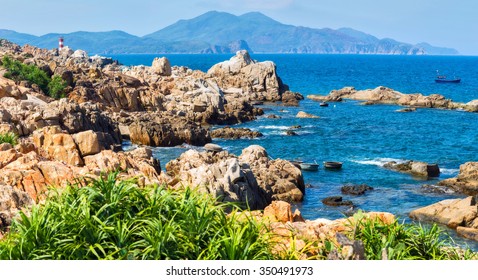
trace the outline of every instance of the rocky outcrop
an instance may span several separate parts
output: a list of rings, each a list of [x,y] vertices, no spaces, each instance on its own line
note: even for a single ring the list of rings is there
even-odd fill
[[[324,219],[308,220],[304,219],[299,210],[292,211],[291,205],[285,202],[275,201],[265,209],[263,213],[256,211],[251,213],[245,212],[235,215],[241,215],[248,219],[254,218],[266,223],[270,229],[273,236],[271,241],[277,244],[274,248],[275,253],[279,255],[294,252],[302,259],[312,258],[318,255],[321,248],[326,243],[333,244],[336,250],[331,250],[327,258],[333,260],[357,260],[366,258],[361,241],[348,239],[346,235],[356,229],[353,226],[366,220],[371,221],[375,221],[385,225],[389,225],[395,222],[395,218],[391,213],[378,212],[364,213],[363,216],[355,216],[343,219],[331,220]],[[317,242],[319,248],[313,246],[307,247],[308,242]]]
[[[123,177],[140,177],[144,183],[159,183],[160,168],[159,161],[153,158],[151,150],[143,148],[129,152],[115,152],[106,148],[101,144],[100,133],[90,131],[81,132],[72,135],[63,130],[58,126],[46,127],[35,132],[32,137],[23,139],[17,146],[13,147],[9,144],[1,144],[0,159],[0,183],[24,192],[33,200],[38,201],[43,198],[48,186],[63,186],[71,182],[75,178],[87,176],[98,176],[103,172],[123,171]]]
[[[29,136],[35,131],[48,126],[58,126],[70,134],[91,130],[97,133],[104,146],[113,147],[121,144],[121,137],[117,125],[113,123],[111,119],[96,105],[89,103],[79,104],[63,99],[48,103],[27,94],[26,100],[20,100],[10,97],[5,97],[0,100],[0,110],[1,114],[0,125],[6,125],[10,127],[10,131],[20,136]]]
[[[425,162],[415,161],[406,161],[402,163],[398,163],[394,161],[385,164],[384,167],[385,168],[400,172],[407,173],[415,176],[426,177],[439,177],[440,173],[439,165],[435,164],[430,164]]]
[[[359,195],[363,195],[368,191],[369,191],[373,190],[373,188],[365,184],[355,185],[351,184],[347,184],[349,185],[345,185],[341,188],[341,192],[344,194],[349,195],[354,195],[358,196]]]
[[[296,116],[298,118],[319,118],[321,117],[311,114],[301,111],[299,111]]]
[[[416,108],[429,108],[454,109],[463,109],[472,112],[478,111],[478,102],[474,101],[465,104],[465,103],[454,102],[439,94],[432,94],[428,96],[419,93],[409,94],[405,94],[383,86],[380,86],[374,89],[358,90],[352,87],[346,87],[339,90],[332,90],[327,96],[315,95],[310,95],[306,97],[312,100],[319,101],[339,102],[345,99],[349,99],[362,101],[366,101],[365,105],[378,104],[393,104]]]
[[[478,207],[476,203],[475,198],[470,196],[464,199],[452,199],[446,200],[415,210],[410,213],[410,217],[416,220],[434,222],[445,225],[453,229],[457,230],[457,232],[465,237],[478,241]]]
[[[129,137],[133,143],[151,146],[161,146],[166,147],[180,145],[184,143],[198,146],[202,146],[207,143],[211,142],[211,137],[209,131],[201,126],[185,117],[179,117],[168,114],[152,113],[145,113],[141,114],[136,114],[136,117],[129,117],[120,119],[120,122],[128,126],[129,133]]]
[[[19,211],[30,206],[34,203],[32,199],[25,192],[15,188],[11,186],[5,185],[0,184],[0,239],[2,238],[3,232],[6,232],[11,224],[12,220]]]
[[[155,58],[152,63],[152,70],[157,74],[163,76],[171,76],[172,72],[171,67],[169,60],[165,57],[161,57],[163,58]]]
[[[252,145],[243,150],[239,157],[239,161],[248,163],[253,171],[261,188],[266,192],[268,199],[274,200],[291,201],[302,201],[305,190],[305,186],[302,174],[300,170],[290,162],[282,159],[271,160],[265,149],[263,147],[256,145]]]
[[[252,209],[263,209],[274,200],[298,201],[302,200],[305,187],[301,172],[290,163],[283,160],[270,160],[265,150],[259,146],[251,146],[243,150],[242,154],[238,157],[225,151],[215,152],[201,152],[194,150],[190,150],[184,153],[177,159],[169,162],[166,166],[167,173],[177,185],[187,184],[204,192],[210,193],[224,201],[240,202],[246,204]]]
[[[226,94],[237,94],[244,97],[249,100],[268,101],[280,101],[282,93],[286,91],[288,87],[282,83],[276,72],[276,67],[274,63],[269,61],[263,62],[257,62],[252,59],[247,51],[238,51],[235,56],[228,61],[219,63],[210,68],[206,74],[216,81]]]
[[[211,131],[211,137],[214,138],[230,139],[251,138],[256,138],[261,137],[264,135],[262,133],[246,128],[237,128],[226,127],[217,129]]]
[[[456,192],[462,193],[473,196],[478,195],[478,162],[468,162],[461,165],[459,173],[457,177],[443,180],[439,182],[439,185],[449,188]]]
[[[339,196],[330,196],[332,197],[327,197],[321,200],[324,205],[336,207],[341,206],[346,206],[351,207],[353,206],[353,202],[349,200],[343,200],[343,197]]]

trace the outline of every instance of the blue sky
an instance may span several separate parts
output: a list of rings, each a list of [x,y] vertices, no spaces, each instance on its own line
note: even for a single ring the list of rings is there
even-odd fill
[[[478,1],[472,0],[401,0],[397,1],[377,0],[171,0],[166,1],[140,0],[130,1],[118,0],[0,0],[2,15],[0,19],[0,29],[11,29],[16,31],[38,35],[49,33],[67,33],[77,31],[98,31],[121,30],[140,36],[151,33],[175,22],[180,19],[189,19],[211,10],[225,11],[238,15],[252,11],[259,11],[283,23],[318,28],[328,27],[333,28],[350,27],[370,34],[380,38],[390,38],[409,43],[427,42],[433,45],[456,48],[463,54],[478,55],[478,22],[476,14],[478,10]]]

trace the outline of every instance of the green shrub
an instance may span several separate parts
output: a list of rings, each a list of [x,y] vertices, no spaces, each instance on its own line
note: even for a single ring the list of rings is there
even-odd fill
[[[48,85],[48,89],[49,95],[53,98],[57,99],[65,97],[65,92],[64,92],[67,85],[66,81],[65,81],[60,77],[62,76],[54,75]]]
[[[235,215],[227,215],[224,210],[225,205],[219,204],[209,196],[187,189],[183,191],[170,191],[158,186],[139,188],[134,180],[118,180],[116,172],[106,177],[67,187],[61,191],[53,191],[44,205],[33,207],[29,215],[21,214],[21,218],[13,222],[10,233],[0,243],[0,259],[177,259],[271,259],[270,246],[266,241],[266,234],[261,233],[262,226],[249,219],[243,220],[234,219]]]
[[[360,212],[354,215],[355,224],[352,225],[354,229],[350,236],[351,239],[361,240],[363,242],[367,259],[372,260],[379,260],[385,258],[393,260],[454,260],[467,259],[476,257],[470,250],[460,249],[456,246],[451,238],[435,224],[429,227],[415,224],[401,224],[396,221],[391,224],[387,224],[377,219],[373,220],[364,218],[363,214]]]
[[[13,59],[8,56],[4,56],[2,59],[2,64],[7,71],[4,75],[4,77],[18,81],[28,81],[29,83],[38,85],[43,92],[51,97],[56,99],[64,97],[64,90],[66,86],[66,82],[60,77],[55,75],[51,78],[42,70],[35,65],[27,65]]]
[[[6,143],[10,143],[13,147],[14,146],[18,143],[18,137],[15,133],[9,132],[5,133],[0,133],[0,144]]]

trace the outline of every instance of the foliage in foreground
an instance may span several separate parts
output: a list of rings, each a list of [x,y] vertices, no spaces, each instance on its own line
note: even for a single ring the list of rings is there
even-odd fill
[[[18,142],[18,137],[15,133],[9,132],[5,133],[0,133],[0,144],[7,143],[12,144],[10,145],[15,146]]]
[[[355,222],[351,225],[353,230],[349,236],[355,240],[360,240],[363,242],[367,259],[372,260],[390,259],[391,260],[451,260],[472,259],[478,257],[472,251],[459,248],[447,234],[435,224],[431,226],[425,226],[414,224],[401,224],[396,220],[391,224],[387,224],[377,219],[365,219],[362,213],[357,213],[354,217]]]
[[[117,181],[116,173],[91,181],[85,186],[69,186],[61,192],[54,192],[43,206],[34,206],[28,216],[24,214],[12,224],[11,232],[0,244],[0,259],[177,259],[272,259],[267,241],[266,236],[260,233],[261,226],[251,220],[236,220],[234,215],[226,215],[223,205],[217,205],[215,201],[208,196],[187,189],[183,191],[170,191],[158,186],[141,188],[132,180]]]
[[[35,65],[29,65],[21,63],[21,62],[11,58],[8,56],[4,56],[1,61],[1,65],[8,71],[4,75],[4,77],[18,81],[27,81],[30,83],[38,85],[43,92],[51,97],[56,99],[61,98],[65,96],[64,91],[66,87],[66,83],[59,75],[55,75],[51,78],[42,70]]]
[[[299,259],[305,255],[312,259],[326,259],[333,248],[332,241],[326,241],[327,246],[319,248],[317,241],[309,243],[299,251],[292,248],[282,252],[271,253],[278,247],[272,240],[277,240],[266,230],[266,226],[245,215],[226,214],[226,210],[237,209],[232,204],[220,204],[209,196],[189,189],[172,191],[159,186],[139,187],[134,180],[118,180],[116,172],[101,178],[73,185],[61,190],[53,190],[46,202],[40,206],[34,206],[28,215],[22,213],[12,225],[10,233],[0,242],[0,259],[157,259],[222,259],[227,260],[248,259],[255,260],[286,259]],[[362,240],[367,259],[375,260],[384,258],[391,259],[461,259],[477,258],[469,251],[454,249],[436,226],[426,228],[416,225],[400,224],[396,221],[389,226],[378,220],[366,219],[359,213],[354,216],[349,235],[350,240]]]

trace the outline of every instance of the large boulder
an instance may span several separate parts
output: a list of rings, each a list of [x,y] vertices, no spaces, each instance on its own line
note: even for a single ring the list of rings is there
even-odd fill
[[[179,158],[168,163],[166,169],[168,174],[177,185],[187,184],[202,191],[210,193],[225,201],[241,202],[253,209],[263,209],[274,200],[300,201],[303,197],[303,193],[305,188],[301,172],[291,164],[282,160],[271,161],[262,147],[258,146],[252,146],[245,149],[241,155],[237,157],[225,151],[200,152],[195,150],[190,150],[182,154]]]
[[[453,229],[457,229],[459,233],[468,238],[478,240],[476,233],[478,233],[478,210],[475,198],[470,196],[464,199],[449,199],[421,208],[415,210],[410,213],[410,217],[419,221],[424,221],[435,222],[449,227]]]
[[[208,130],[200,126],[193,122],[189,121],[184,118],[173,118],[169,119],[156,117],[157,118],[145,119],[141,119],[134,122],[129,125],[130,140],[134,143],[151,146],[158,146],[167,147],[180,145],[185,143],[198,146],[211,142],[211,138]]]
[[[299,111],[296,116],[298,118],[319,118],[321,117],[312,114],[301,111]]]
[[[61,130],[60,126],[52,126],[39,130],[35,131],[33,134],[33,141],[36,147],[40,149],[42,155],[52,160],[56,160],[68,164],[68,165],[81,166],[83,165],[83,161],[79,151],[72,136],[69,134]]]
[[[235,56],[228,61],[219,63],[210,68],[207,73],[209,77],[214,78],[220,87],[227,93],[239,93],[250,100],[273,101],[280,101],[282,93],[286,91],[288,87],[282,83],[276,72],[276,66],[272,61],[257,62],[252,59],[247,51],[243,50],[237,52]]]
[[[11,223],[17,212],[33,204],[33,200],[29,197],[27,193],[11,186],[0,184],[0,239],[2,239],[3,232],[7,231]]]
[[[398,162],[393,161],[385,163],[384,168],[390,169],[396,171],[407,173],[415,176],[424,177],[439,177],[440,173],[439,165],[435,164],[431,164],[424,162],[416,161],[412,161]]]
[[[267,193],[269,199],[274,200],[279,200],[291,202],[302,201],[305,191],[305,186],[302,173],[299,169],[290,162],[282,159],[271,160],[267,152],[263,147],[256,145],[251,145],[243,150],[239,158],[240,161],[248,163],[253,171],[261,188]]]
[[[478,162],[468,162],[461,165],[459,173],[457,177],[443,180],[439,182],[439,186],[444,186],[452,189],[457,192],[463,193],[469,195],[478,195]]]
[[[185,184],[202,192],[210,193],[220,200],[231,202],[239,202],[250,207],[252,209],[263,209],[270,201],[260,187],[251,169],[248,165],[240,163],[238,159],[226,151],[214,152],[199,152],[195,150],[189,150],[181,155],[178,159],[169,162],[166,166],[167,173],[176,180],[178,186]]]
[[[169,60],[165,57],[161,57],[163,58],[155,58],[152,63],[152,69],[155,73],[160,75],[163,76],[171,76],[172,72],[171,67]]]

